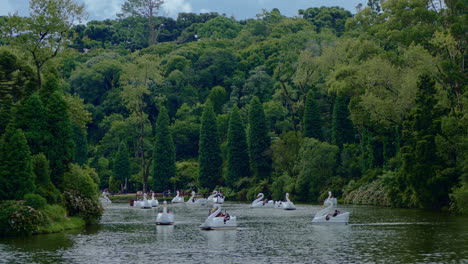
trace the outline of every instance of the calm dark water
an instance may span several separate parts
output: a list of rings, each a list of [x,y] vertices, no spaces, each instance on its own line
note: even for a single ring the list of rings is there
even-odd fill
[[[339,206],[344,210],[351,212],[349,225],[312,225],[312,216],[322,207],[318,205],[297,205],[297,211],[288,211],[277,209],[250,209],[249,204],[227,203],[222,206],[232,215],[237,216],[238,230],[202,231],[198,227],[206,217],[210,207],[202,206],[168,205],[175,214],[176,226],[156,226],[154,222],[156,217],[157,209],[146,210],[130,208],[125,204],[113,204],[107,207],[100,225],[86,230],[21,238],[0,238],[0,263],[200,263],[411,263],[468,263],[468,218],[419,210],[395,209],[367,206]]]

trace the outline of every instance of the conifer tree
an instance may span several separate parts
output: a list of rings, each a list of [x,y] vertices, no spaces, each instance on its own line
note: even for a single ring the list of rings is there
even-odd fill
[[[440,113],[436,109],[437,100],[436,97],[435,82],[428,76],[422,76],[418,85],[418,92],[416,98],[416,106],[411,113],[403,125],[403,146],[401,149],[403,163],[400,175],[404,183],[401,191],[405,196],[403,199],[407,206],[412,206],[438,209],[449,204],[449,193],[454,184],[454,180],[439,174],[444,166],[442,159],[437,155],[436,136],[441,132],[440,123]]]
[[[123,192],[126,179],[130,179],[131,173],[131,166],[129,158],[129,154],[125,142],[121,142],[113,164],[114,179],[120,182],[121,191]]]
[[[27,143],[27,141],[22,131],[9,126],[6,130],[0,141],[0,200],[12,199],[17,200],[22,199],[25,194],[32,193],[35,191],[35,178],[33,170],[30,152]]]
[[[46,148],[47,140],[51,138],[48,134],[47,127],[48,126],[46,118],[47,118],[46,111],[45,107],[41,99],[38,94],[33,94],[22,102],[17,109],[15,114],[13,126],[22,130],[26,138],[32,155],[35,155],[39,153],[44,152]]]
[[[169,129],[169,116],[167,111],[165,107],[161,107],[156,124],[156,136],[154,145],[153,160],[153,186],[154,190],[166,190],[171,188],[170,179],[176,176],[176,168],[175,163],[176,159],[175,148],[173,140],[171,133]]]
[[[303,128],[304,126],[303,132],[305,137],[315,138],[319,140],[323,140],[322,132],[321,127],[321,119],[319,109],[317,104],[313,95],[313,91],[311,89],[307,94],[305,105],[303,121]]]
[[[75,145],[73,139],[73,135],[72,124],[69,117],[67,104],[59,92],[55,92],[51,94],[46,107],[47,111],[48,132],[49,138],[47,144],[46,155],[50,163],[51,173],[51,178],[54,185],[60,189],[63,181],[63,176],[67,169],[68,165],[74,158],[74,151]]]
[[[49,162],[46,157],[43,153],[40,153],[33,156],[32,157],[32,164],[34,173],[36,177],[36,184],[37,186],[42,185],[46,185],[50,183],[51,182],[50,175],[50,169]]]
[[[211,101],[207,100],[202,114],[200,131],[199,154],[199,182],[202,187],[205,187],[211,190],[221,183],[222,163],[221,153],[218,135],[216,118]]]
[[[269,136],[263,107],[258,97],[253,97],[250,103],[248,116],[249,118],[248,133],[247,133],[249,153],[251,166],[253,175],[259,180],[268,179],[270,178],[272,161],[271,157],[268,153],[271,141]]]
[[[340,150],[344,143],[349,143],[353,142],[354,134],[352,122],[349,118],[349,113],[346,102],[346,98],[343,96],[336,96],[332,116],[332,136],[331,143],[340,147]]]
[[[227,139],[227,168],[226,183],[230,188],[238,180],[243,177],[250,177],[250,165],[249,160],[247,143],[245,130],[240,116],[238,107],[235,105],[232,109],[231,115],[230,115]]]

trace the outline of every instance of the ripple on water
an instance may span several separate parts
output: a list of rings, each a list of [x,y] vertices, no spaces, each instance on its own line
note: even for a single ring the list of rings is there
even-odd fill
[[[468,261],[468,231],[465,218],[429,213],[418,210],[403,210],[364,206],[348,206],[343,209],[351,212],[350,225],[315,225],[311,224],[312,216],[322,207],[313,205],[298,205],[296,211],[287,211],[279,209],[251,209],[248,204],[227,203],[222,206],[232,215],[237,216],[239,227],[235,230],[206,231],[200,230],[199,226],[205,219],[210,207],[204,206],[167,205],[175,214],[176,225],[172,226],[158,226],[153,223],[160,208],[145,210],[130,207],[125,204],[112,204],[107,207],[99,227],[91,228],[84,231],[37,236],[20,239],[0,239],[0,262],[25,263],[139,263],[147,262],[190,263],[385,263],[459,263]]]

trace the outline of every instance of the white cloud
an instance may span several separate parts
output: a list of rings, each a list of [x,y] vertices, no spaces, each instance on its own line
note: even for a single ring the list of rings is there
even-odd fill
[[[200,14],[204,13],[208,13],[213,12],[208,9],[206,9],[202,8],[202,10],[201,8],[199,12]]]
[[[116,14],[121,12],[121,7],[125,0],[83,0],[84,4],[85,4],[88,15],[88,20],[95,20],[114,19],[116,16]]]
[[[159,15],[167,16],[175,18],[177,17],[178,13],[187,13],[192,12],[192,7],[190,3],[185,0],[166,0],[164,4],[163,5],[164,13],[160,13]]]

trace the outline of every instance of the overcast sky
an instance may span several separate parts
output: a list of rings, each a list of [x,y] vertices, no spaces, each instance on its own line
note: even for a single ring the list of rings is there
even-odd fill
[[[256,14],[260,14],[264,8],[269,11],[274,8],[278,8],[283,15],[291,17],[297,15],[298,9],[305,9],[310,7],[331,6],[339,6],[355,13],[355,7],[360,3],[366,6],[367,0],[166,0],[164,8],[159,14],[162,15],[177,18],[177,14],[181,12],[191,12],[196,13],[217,12],[229,16],[233,16],[238,20],[249,18],[254,18]],[[120,11],[121,5],[127,0],[75,0],[85,4],[88,15],[88,20],[96,20],[113,19]],[[29,0],[0,0],[0,16],[16,12],[25,17],[28,13],[28,4]]]

